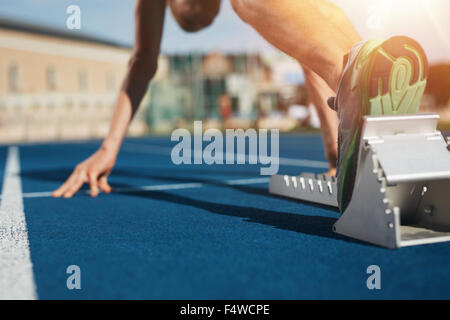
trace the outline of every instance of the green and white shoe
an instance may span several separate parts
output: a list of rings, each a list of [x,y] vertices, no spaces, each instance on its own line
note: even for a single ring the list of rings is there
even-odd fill
[[[401,36],[397,36],[385,41],[381,40],[372,40],[357,44],[348,55],[348,60],[341,79],[336,97],[330,106],[338,112],[339,123],[337,176],[338,192],[338,201],[341,212],[345,210],[352,196],[356,170],[361,129],[362,117],[366,115],[390,115],[413,114],[418,112],[423,94],[426,86],[428,63],[425,52],[419,44],[411,38]]]

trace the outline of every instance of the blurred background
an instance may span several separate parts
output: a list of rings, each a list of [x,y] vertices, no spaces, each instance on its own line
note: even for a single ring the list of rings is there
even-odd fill
[[[133,18],[134,0],[1,0],[0,5],[0,143],[24,141],[44,141],[101,138],[107,133],[115,99],[118,93],[133,46]],[[308,131],[320,128],[320,122],[309,100],[302,70],[294,60],[267,44],[259,35],[236,16],[227,0],[223,0],[221,11],[211,27],[196,34],[183,33],[167,10],[158,71],[129,130],[129,135],[166,134],[178,127],[190,128],[194,119],[204,120],[204,127],[229,128],[278,128],[282,131]],[[430,59],[430,73],[422,110],[441,113],[441,128],[450,130],[450,0],[332,0],[346,12],[364,39],[401,34],[413,37],[423,45]],[[66,27],[67,7],[74,4],[81,8],[81,30],[70,30]]]

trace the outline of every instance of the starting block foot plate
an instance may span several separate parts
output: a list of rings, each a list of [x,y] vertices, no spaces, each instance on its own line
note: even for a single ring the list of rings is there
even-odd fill
[[[448,194],[450,187],[450,154],[447,141],[436,128],[439,116],[435,114],[370,117],[364,117],[358,157],[357,173],[351,201],[333,228],[337,233],[389,248],[395,248],[439,242],[450,241],[450,198]],[[271,178],[269,190],[271,194],[337,207],[337,187],[335,179],[327,176],[310,174],[303,174],[299,176],[276,175]]]

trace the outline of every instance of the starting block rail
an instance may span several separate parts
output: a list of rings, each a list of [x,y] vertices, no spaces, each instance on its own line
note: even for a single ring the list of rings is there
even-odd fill
[[[450,241],[450,160],[449,143],[437,129],[438,114],[419,114],[395,116],[364,117],[358,157],[357,172],[351,201],[332,229],[337,233],[389,248],[394,248],[446,241]],[[298,176],[275,175],[271,177],[269,189],[270,193],[291,198],[337,207],[337,187],[335,178],[312,174],[302,174]]]
[[[299,176],[276,175],[271,177],[269,189],[270,193],[278,195],[321,204],[338,208],[336,192],[337,194],[336,178],[323,175],[304,173]]]

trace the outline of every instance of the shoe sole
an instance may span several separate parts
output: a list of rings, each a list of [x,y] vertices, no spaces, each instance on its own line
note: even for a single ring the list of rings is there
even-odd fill
[[[369,69],[367,82],[368,110],[361,110],[367,115],[382,115],[413,114],[419,111],[421,100],[425,90],[427,79],[428,62],[424,51],[420,45],[412,39],[407,37],[397,36],[386,41],[371,54],[372,58],[369,64]]]
[[[413,114],[418,112],[427,81],[428,63],[424,50],[417,42],[410,38],[401,36],[397,36],[384,41],[367,55],[362,54],[357,61],[357,65],[363,65],[361,77],[359,81],[361,100],[361,116],[368,115],[374,116],[387,115]],[[357,151],[360,139],[361,129],[359,126],[354,135],[343,164],[342,177],[339,184],[338,200],[341,212],[345,209],[350,200],[348,192],[352,192],[354,180],[356,174],[357,156]]]

